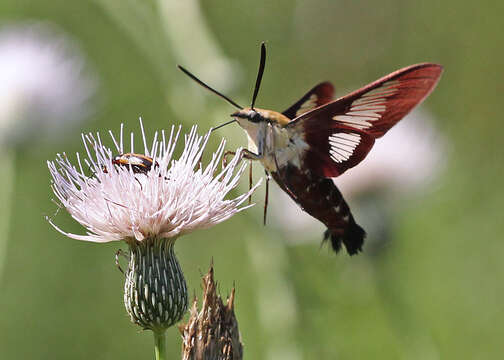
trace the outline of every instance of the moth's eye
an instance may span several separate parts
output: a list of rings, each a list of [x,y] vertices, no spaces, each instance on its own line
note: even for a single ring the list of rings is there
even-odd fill
[[[257,112],[254,111],[251,115],[250,117],[250,121],[254,122],[258,122],[262,119],[261,115]]]

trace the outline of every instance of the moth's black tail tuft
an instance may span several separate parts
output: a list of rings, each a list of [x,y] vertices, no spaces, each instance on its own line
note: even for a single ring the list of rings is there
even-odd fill
[[[346,227],[343,234],[341,234],[341,230],[339,228],[339,233],[333,232],[329,229],[326,230],[324,234],[324,242],[330,239],[332,248],[337,254],[340,251],[343,243],[349,255],[353,255],[357,254],[362,250],[362,246],[364,242],[366,235],[365,231],[357,224],[354,222]]]

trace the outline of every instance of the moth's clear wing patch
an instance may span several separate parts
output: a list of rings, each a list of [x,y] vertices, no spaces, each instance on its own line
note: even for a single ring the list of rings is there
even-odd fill
[[[338,163],[348,161],[355,151],[357,147],[361,141],[361,135],[357,133],[353,133],[335,132],[329,136],[329,142],[330,148],[329,152],[332,160]]]
[[[335,122],[329,123],[319,122],[319,126],[311,127],[305,134],[305,140],[308,144],[309,148],[305,153],[304,163],[319,175],[327,177],[335,177],[340,175],[350,168],[361,162],[367,155],[374,143],[374,138],[367,133],[357,130],[352,130]]]
[[[324,82],[317,85],[309,91],[297,102],[289,108],[282,113],[286,116],[290,119],[293,119],[315,108],[328,103],[333,100],[334,88],[332,84],[328,82]]]
[[[384,83],[379,87],[364,94],[352,102],[349,109],[343,114],[338,114],[332,117],[333,120],[340,122],[354,128],[361,130],[371,130],[373,126],[383,118],[388,108],[389,109],[394,105],[386,101],[392,98],[392,96],[398,92],[399,81],[392,80]]]
[[[425,63],[404,68],[388,75],[346,96],[314,109],[298,117],[286,126],[292,127],[304,135],[305,140],[311,147],[306,153],[306,160],[318,173],[331,177],[338,176],[364,159],[374,143],[375,139],[382,136],[417,105],[423,101],[435,87],[442,72],[441,65]]]

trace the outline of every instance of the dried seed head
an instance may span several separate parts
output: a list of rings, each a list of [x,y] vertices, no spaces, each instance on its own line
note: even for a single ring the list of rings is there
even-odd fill
[[[238,323],[234,313],[234,299],[235,289],[233,288],[225,304],[217,294],[213,273],[213,267],[211,267],[208,273],[203,278],[203,297],[202,308],[198,313],[197,308],[197,299],[193,300],[189,321],[185,325],[181,325],[179,329],[183,338],[182,360],[210,359],[229,360],[241,360],[243,355],[243,348],[238,327]]]

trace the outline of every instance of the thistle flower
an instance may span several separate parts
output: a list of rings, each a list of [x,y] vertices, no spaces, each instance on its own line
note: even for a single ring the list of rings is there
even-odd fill
[[[247,164],[240,164],[239,151],[224,169],[217,171],[226,144],[223,140],[207,166],[203,168],[199,162],[210,135],[198,136],[195,125],[185,137],[185,146],[182,154],[177,160],[172,157],[180,131],[172,127],[170,133],[156,132],[150,149],[141,123],[145,157],[152,165],[148,171],[135,171],[134,162],[118,165],[112,153],[125,154],[122,125],[119,139],[109,132],[115,147],[115,152],[103,145],[100,135],[87,134],[82,136],[87,157],[84,161],[77,153],[77,166],[73,165],[65,154],[58,154],[55,161],[48,161],[48,166],[53,179],[52,188],[57,198],[70,215],[87,229],[86,236],[65,232],[49,221],[59,232],[74,239],[96,242],[125,241],[129,247],[129,263],[126,273],[124,302],[131,320],[145,329],[151,329],[157,334],[163,334],[165,329],[179,321],[187,309],[187,294],[186,283],[173,249],[175,241],[178,237],[198,229],[208,228],[221,222],[250,206],[240,206],[260,183],[246,193],[227,201],[225,197],[237,184]],[[134,153],[133,138],[131,133],[131,153]],[[89,168],[92,176],[85,172]]]

